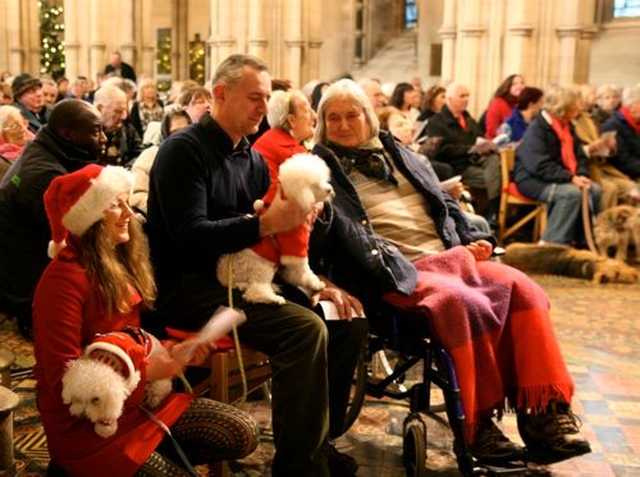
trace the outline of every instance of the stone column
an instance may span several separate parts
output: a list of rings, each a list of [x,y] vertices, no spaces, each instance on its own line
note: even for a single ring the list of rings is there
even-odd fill
[[[557,81],[561,84],[572,84],[576,79],[576,69],[578,46],[582,30],[582,26],[579,15],[580,8],[580,4],[579,0],[564,0],[560,5],[560,12],[559,25],[556,29],[556,33],[558,40],[558,70]]]
[[[121,42],[119,49],[121,52],[123,61],[133,66],[138,71],[136,59],[136,47],[134,35],[134,9],[133,0],[123,0],[121,5],[122,9],[121,14],[119,17],[121,36]]]
[[[8,0],[7,5],[7,17],[4,22],[4,26],[7,30],[9,58],[9,70],[12,74],[17,75],[23,72],[25,55],[24,45],[21,44],[21,29],[22,27],[20,11],[20,0]]]
[[[591,50],[593,38],[595,37],[599,30],[596,24],[588,27],[583,28],[580,38],[578,56],[578,67],[576,70],[576,82],[581,83],[587,83],[589,79],[590,66]]]
[[[511,0],[507,3],[506,22],[506,28],[504,46],[504,56],[505,60],[504,69],[505,74],[518,73],[524,75],[526,81],[531,83],[533,80],[529,74],[534,63],[533,53],[532,36],[535,27],[530,22],[531,7],[528,9],[529,2],[526,0]]]
[[[457,0],[449,0],[444,3],[443,25],[438,31],[442,39],[442,81],[446,82],[454,79],[456,74],[455,65],[456,52],[457,24],[456,20]]]
[[[563,25],[558,27],[556,31],[559,41],[558,70],[558,75],[557,80],[559,84],[567,85],[576,81],[576,66],[577,60],[578,44],[582,30],[582,26],[574,24],[575,25]]]
[[[287,79],[291,80],[295,88],[300,88],[301,84],[301,73],[302,55],[304,43],[302,35],[302,6],[300,0],[287,0],[285,10],[285,20],[286,30],[285,34],[286,58],[286,67],[285,74]]]
[[[103,71],[107,62],[105,56],[106,45],[104,42],[100,26],[102,22],[100,7],[102,2],[99,0],[90,0],[89,7],[89,26],[90,36],[89,45],[90,49],[89,54],[89,69],[91,77],[96,77],[96,72]]]
[[[307,72],[306,77],[301,78],[303,83],[314,79],[318,79],[320,75],[320,51],[323,44],[322,35],[322,25],[321,21],[322,3],[316,0],[306,0],[306,6],[305,10],[309,16],[307,21],[309,26],[307,35],[308,41],[308,51]]]
[[[142,65],[141,72],[144,73],[144,72],[148,73],[154,77],[156,76],[156,64],[155,60],[156,50],[156,31],[153,24],[152,26],[146,19],[150,18],[152,14],[153,4],[152,0],[143,0],[141,3],[140,13],[143,27],[141,34],[139,37],[142,45],[141,53],[142,59],[137,63]]]
[[[474,0],[465,0],[460,2],[458,14],[458,37],[456,48],[455,80],[469,87],[471,94],[469,109],[474,116],[480,108],[479,87],[480,65],[481,57],[484,58],[483,49],[486,29],[482,22],[481,2]]]
[[[172,42],[171,65],[172,77],[178,79],[184,79],[188,77],[189,73],[189,56],[188,19],[186,2],[183,0],[174,0],[172,4]]]
[[[80,67],[80,56],[81,44],[78,18],[79,0],[64,0],[65,40],[65,76],[71,80],[79,75]]]
[[[247,53],[258,57],[268,63],[269,59],[267,56],[267,47],[269,43],[265,31],[266,19],[264,5],[264,0],[250,0],[248,12],[249,14],[249,27],[247,43]]]
[[[478,40],[481,42],[477,77],[478,81],[475,93],[477,101],[476,117],[482,113],[491,99],[496,88],[507,75],[520,72],[507,65],[507,58],[504,54],[504,30],[506,11],[505,2],[499,1],[488,2],[488,17],[479,19],[484,24],[492,27],[485,29],[485,34]]]
[[[211,29],[211,35],[207,43],[209,49],[211,61],[211,72],[209,76],[212,76],[218,64],[235,51],[237,40],[232,34],[231,26],[235,20],[230,13],[234,12],[233,4],[235,0],[210,0],[210,5],[211,9],[210,16],[212,20]]]

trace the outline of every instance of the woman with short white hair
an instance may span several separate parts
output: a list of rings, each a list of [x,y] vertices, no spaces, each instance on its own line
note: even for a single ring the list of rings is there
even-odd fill
[[[34,138],[34,134],[28,130],[27,123],[23,117],[19,109],[11,105],[2,105],[0,108],[0,180],[11,164],[21,153],[27,141]]]
[[[596,103],[590,113],[594,122],[598,128],[602,126],[607,119],[609,119],[620,105],[621,101],[621,90],[616,84],[607,83],[599,86],[596,90]]]
[[[268,165],[272,183],[275,183],[280,165],[287,159],[296,153],[305,153],[308,149],[304,143],[313,137],[315,131],[316,115],[307,98],[300,90],[293,90],[286,91],[274,91],[271,96],[268,105],[267,119],[271,129],[266,132],[254,143],[253,148],[261,153]]]
[[[482,463],[502,463],[523,459],[524,449],[504,436],[492,419],[495,411],[499,416],[509,408],[517,410],[519,432],[529,451],[528,461],[541,462],[540,450],[545,449],[548,463],[590,452],[590,444],[579,436],[578,424],[570,409],[573,384],[554,335],[549,315],[548,300],[541,288],[520,271],[489,259],[496,243],[495,239],[471,226],[455,200],[441,191],[437,177],[421,158],[379,128],[368,97],[356,83],[347,79],[336,82],[327,89],[318,109],[318,128],[313,152],[323,158],[331,170],[336,195],[314,227],[310,258],[331,281],[362,301],[370,309],[379,309],[381,300],[404,312],[417,320],[423,317],[433,338],[449,352],[455,365],[465,422],[465,438],[475,459]]]

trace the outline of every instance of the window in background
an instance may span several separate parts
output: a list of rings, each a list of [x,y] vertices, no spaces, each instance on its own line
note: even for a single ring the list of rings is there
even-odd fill
[[[640,17],[640,0],[615,0],[614,4],[614,8],[613,17],[615,18]]]
[[[157,82],[157,88],[160,93],[168,91],[171,85],[172,77],[171,79],[172,72],[171,57],[172,47],[171,28],[161,28],[157,30],[156,64]]]
[[[189,78],[196,81],[200,84],[203,85],[205,81],[205,42],[201,40],[200,34],[196,33],[194,41],[189,41]]]
[[[405,27],[407,30],[415,28],[417,26],[418,16],[418,8],[415,0],[406,0],[405,5]]]

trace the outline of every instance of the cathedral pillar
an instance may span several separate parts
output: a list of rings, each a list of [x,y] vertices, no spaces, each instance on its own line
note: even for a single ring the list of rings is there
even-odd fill
[[[208,41],[209,55],[211,59],[211,77],[219,64],[236,50],[237,46],[237,40],[232,34],[231,27],[237,19],[232,18],[235,11],[234,5],[236,0],[210,0],[211,11],[210,16],[212,20],[211,27],[211,35]]]
[[[65,40],[65,76],[71,80],[79,75],[80,67],[80,54],[81,46],[78,17],[79,0],[64,0]]]
[[[306,77],[302,78],[302,83],[314,79],[318,79],[320,75],[320,67],[321,49],[323,44],[322,35],[322,25],[321,20],[322,2],[315,0],[307,0],[306,10],[309,16],[308,21],[309,29],[307,34],[308,42],[308,54],[307,73]]]
[[[507,75],[513,73],[518,73],[523,75],[526,81],[530,83],[532,79],[529,73],[534,64],[532,37],[534,30],[534,26],[530,21],[532,8],[536,7],[526,0],[510,0],[507,5],[504,57],[505,58],[504,71]]]
[[[9,70],[12,74],[17,75],[24,72],[25,52],[24,46],[21,41],[22,33],[22,26],[20,10],[20,0],[9,0],[7,4],[7,10],[8,14],[4,26],[8,31]]]
[[[106,45],[101,34],[101,29],[100,27],[103,20],[100,7],[102,3],[100,0],[90,0],[89,5],[89,29],[90,33],[89,46],[89,69],[91,77],[95,77],[97,72],[103,71],[107,62],[105,59],[105,55]]]
[[[248,10],[249,20],[248,43],[247,53],[255,56],[268,62],[267,52],[268,40],[267,40],[264,26],[268,23],[264,20],[267,18],[264,9],[264,0],[250,0],[250,4]]]
[[[483,53],[483,45],[485,44],[486,28],[482,23],[481,9],[482,3],[476,0],[464,0],[459,3],[460,7],[458,13],[459,22],[458,29],[458,38],[456,45],[455,81],[466,85],[475,96],[471,97],[470,109],[472,114],[479,109],[479,100],[478,96],[480,75],[480,62],[482,57],[486,60]]]
[[[578,45],[582,29],[581,25],[565,25],[558,26],[556,31],[559,41],[558,70],[558,76],[557,80],[559,84],[566,85],[573,83],[576,79],[576,69]]]
[[[119,19],[121,23],[121,39],[122,41],[119,47],[123,61],[131,65],[136,65],[136,48],[134,36],[134,9],[133,0],[124,0],[121,5],[122,9],[121,15]]]
[[[457,26],[456,18],[457,0],[449,0],[444,3],[443,25],[438,31],[442,39],[442,76],[443,83],[454,79],[456,73],[455,69]]]
[[[302,35],[302,3],[298,0],[287,0],[285,12],[286,12],[285,20],[286,30],[285,34],[286,62],[285,77],[291,81],[295,88],[300,88],[301,84],[301,75],[302,55],[304,43]]]
[[[576,81],[576,72],[578,47],[582,30],[582,25],[579,14],[580,10],[580,0],[564,0],[560,6],[560,12],[559,25],[556,29],[556,33],[558,40],[558,69],[557,82],[564,85],[570,84]]]

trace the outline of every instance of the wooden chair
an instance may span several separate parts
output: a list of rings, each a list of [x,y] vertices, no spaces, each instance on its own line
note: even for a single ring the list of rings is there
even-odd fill
[[[236,351],[232,337],[226,336],[216,341],[216,349],[212,354],[210,362],[202,365],[209,370],[208,378],[192,384],[195,395],[208,397],[217,401],[229,404],[234,404],[242,398],[243,392],[242,373],[240,367],[240,358]],[[242,345],[241,355],[247,386],[247,393],[250,393],[268,381],[271,377],[271,370],[268,356],[261,352]],[[181,341],[188,338],[192,333],[171,328],[166,328],[169,338]]]
[[[205,396],[217,401],[229,404],[233,404],[239,401],[243,396],[243,382],[240,361],[232,338],[227,336],[216,341],[216,350],[212,353],[211,361],[203,366],[210,369],[207,378],[192,384],[195,396]],[[267,384],[272,375],[268,356],[261,352],[245,346],[241,346],[241,357],[247,385],[247,394]],[[218,462],[211,467],[214,476],[226,477],[230,475],[228,467],[225,462]],[[189,337],[192,333],[170,328],[166,328],[169,338],[181,341]]]
[[[515,164],[515,149],[511,148],[505,148],[500,151],[502,190],[498,217],[499,233],[498,237],[500,244],[504,244],[505,239],[512,235],[529,222],[534,221],[534,227],[532,241],[536,242],[539,240],[546,225],[547,216],[546,205],[542,202],[527,198],[519,192],[516,185],[512,180],[512,174]],[[514,208],[519,209],[524,206],[531,209],[526,215],[519,218],[515,223],[508,225],[507,222]]]

